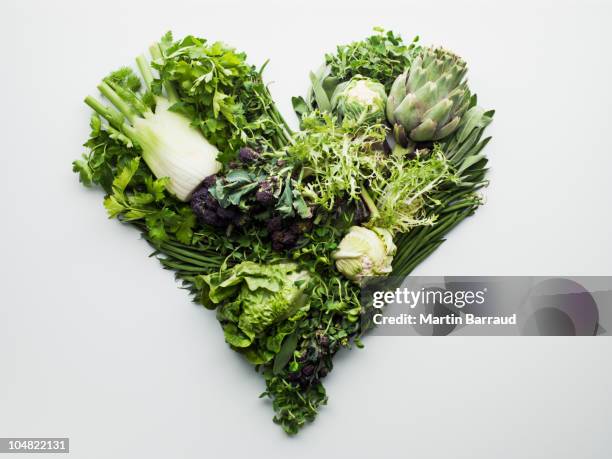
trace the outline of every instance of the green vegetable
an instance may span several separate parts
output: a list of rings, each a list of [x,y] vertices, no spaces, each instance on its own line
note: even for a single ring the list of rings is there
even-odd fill
[[[380,124],[355,125],[352,121],[346,120],[340,125],[335,117],[328,113],[323,113],[316,110],[302,118],[303,131],[296,134],[294,143],[285,149],[287,158],[303,170],[303,180],[298,182],[297,188],[307,201],[331,212],[343,197],[355,201],[360,200],[364,182],[371,180],[385,182],[384,171],[386,167],[382,147],[386,134],[386,128]]]
[[[383,122],[385,118],[385,107],[387,95],[382,84],[367,78],[359,76],[355,76],[350,80],[337,86],[331,99],[332,109],[336,110],[340,116],[355,121],[358,125],[365,122],[372,123],[376,123]]]
[[[167,85],[171,85],[177,90],[178,102],[173,106],[173,110],[182,113],[191,119],[193,125],[199,128],[207,139],[221,151],[219,159],[224,165],[236,158],[238,150],[245,145],[281,148],[289,141],[291,131],[278,111],[262,78],[265,63],[259,70],[246,62],[246,55],[220,42],[209,42],[205,39],[189,36],[173,42],[169,33],[162,38],[161,45],[164,57],[163,61],[156,61],[161,80]]]
[[[456,179],[451,166],[440,145],[434,145],[432,153],[428,150],[417,150],[417,154],[413,158],[400,154],[391,154],[388,158],[389,174],[384,182],[372,181],[372,185],[375,189],[371,190],[376,197],[376,201],[372,208],[372,215],[366,226],[375,226],[387,229],[394,234],[408,231],[417,226],[433,225],[438,216],[432,211],[438,201],[431,196],[444,185],[451,185]]]
[[[382,28],[374,27],[374,34],[360,41],[353,42],[347,45],[338,46],[335,53],[325,55],[325,61],[330,69],[330,74],[341,81],[345,81],[357,75],[362,75],[383,84],[388,92],[395,77],[406,69],[415,55],[420,49],[418,45],[418,36],[409,44],[405,44],[400,36],[391,31],[386,31]]]
[[[140,85],[135,83],[137,77],[128,69],[122,69],[119,74],[113,74],[98,86],[101,93],[112,103],[115,108],[105,106],[89,95],[84,101],[109,122],[109,127],[123,134],[128,147],[134,144],[141,148],[142,158],[155,176],[160,179],[167,177],[166,189],[182,201],[188,200],[194,190],[204,178],[217,172],[221,166],[216,160],[219,151],[212,145],[190,124],[190,120],[181,114],[169,110],[177,98],[172,87],[167,85],[167,97],[146,93],[142,96],[132,89],[121,84],[117,77],[133,79],[133,89]],[[142,77],[149,91],[154,80],[149,65],[141,55],[137,60]],[[154,108],[149,106],[145,97],[153,97]]]
[[[333,359],[338,350],[362,346],[360,338],[369,326],[361,320],[367,306],[360,303],[361,282],[367,275],[406,275],[441,244],[450,230],[468,216],[482,203],[477,191],[486,184],[486,158],[481,152],[489,139],[482,136],[494,113],[476,107],[476,97],[462,94],[469,99],[454,132],[435,142],[418,142],[396,122],[395,133],[400,143],[393,145],[393,133],[380,113],[396,76],[426,68],[422,58],[428,53],[414,43],[407,45],[395,33],[379,30],[368,39],[337,47],[337,53],[326,55],[324,67],[311,75],[312,87],[307,97],[292,100],[301,118],[301,131],[292,134],[275,107],[259,70],[247,64],[245,55],[225,45],[190,36],[174,41],[168,33],[153,50],[153,70],[140,58],[146,88],[130,69],[121,69],[103,80],[114,93],[103,87],[116,109],[100,104],[90,122],[91,132],[85,156],[72,164],[84,185],[99,184],[107,194],[103,203],[110,215],[137,228],[154,247],[154,255],[200,303],[216,311],[227,342],[262,374],[275,413],[274,421],[292,435],[313,419],[328,400],[321,380],[333,369]],[[157,175],[149,153],[159,145],[134,135],[135,126],[153,116],[165,117],[167,112],[170,120],[179,119],[217,151],[222,170],[202,181],[188,204],[178,199],[170,176]],[[452,99],[448,76],[425,84],[413,95],[420,98],[434,84],[439,91],[430,98]],[[151,138],[158,138],[173,121],[148,124]],[[438,136],[452,122],[427,114],[441,124],[435,128]]]
[[[422,261],[440,246],[445,240],[445,236],[466,218],[472,215],[483,202],[476,192],[488,183],[485,179],[487,159],[481,152],[491,138],[483,138],[484,130],[492,122],[494,111],[486,111],[474,105],[465,114],[457,131],[441,145],[450,164],[457,171],[453,186],[440,189],[431,195],[430,199],[436,204],[432,210],[438,217],[434,225],[420,227],[399,235],[396,239],[398,250],[393,262],[393,272],[395,276],[407,276]],[[476,104],[475,97],[471,103]]]
[[[363,77],[383,85],[386,93],[390,89],[395,78],[409,66],[412,59],[420,50],[418,43],[418,36],[407,46],[400,36],[391,31],[386,31],[381,28],[374,28],[375,33],[363,40],[344,45],[338,46],[336,52],[325,55],[325,64],[315,72],[310,72],[311,87],[308,92],[306,99],[299,97],[292,97],[293,108],[300,118],[316,109],[328,112],[332,110],[331,99],[337,86],[356,77]]]
[[[219,43],[208,44],[207,40],[189,36],[174,42],[169,32],[152,51],[157,55],[151,64],[160,76],[150,83],[151,90],[139,91],[142,82],[130,69],[124,68],[110,74],[104,81],[112,81],[114,90],[144,111],[138,100],[151,109],[155,107],[155,94],[160,96],[164,88],[177,96],[170,110],[186,117],[220,153],[218,158],[225,162],[235,156],[237,149],[246,144],[264,144],[279,149],[288,143],[289,133],[262,79],[263,68],[258,70],[246,62],[246,55]],[[142,157],[142,149],[111,123],[102,123],[99,115],[95,112],[91,119],[91,134],[85,145],[88,151],[83,158],[73,162],[73,168],[85,186],[100,185],[106,192],[105,205],[110,215],[137,226],[155,244],[165,241],[186,244],[190,249],[192,244],[201,242],[207,247],[211,244],[221,245],[224,238],[209,229],[196,228],[196,218],[188,204],[182,203],[167,191],[168,177],[156,178]],[[124,188],[114,185],[115,178],[121,175],[131,178]],[[117,115],[117,119],[127,125],[122,116]]]
[[[305,271],[299,271],[296,263],[281,263],[266,265],[245,261],[227,270],[196,277],[196,287],[201,290],[200,301],[209,308],[217,308],[217,318],[221,322],[227,342],[234,348],[244,353],[248,360],[256,364],[269,362],[280,350],[283,338],[295,330],[296,322],[303,317],[308,308],[308,297],[305,292],[309,285],[310,277]]]
[[[388,121],[394,126],[396,141],[405,147],[409,141],[417,142],[443,139],[454,132],[460,124],[461,117],[470,105],[470,92],[464,79],[467,69],[465,62],[459,57],[448,51],[441,48],[425,48],[414,60],[411,66],[395,80],[390,91],[386,109]]]
[[[382,276],[391,273],[391,263],[396,250],[392,234],[387,230],[375,227],[370,229],[356,226],[350,229],[348,233],[341,241],[338,249],[333,255],[337,268],[343,275],[359,284],[368,276]]]
[[[281,426],[290,435],[294,435],[298,433],[301,428],[305,426],[307,422],[313,422],[318,412],[318,408],[323,405],[327,404],[327,397],[325,389],[322,383],[318,382],[304,388],[296,384],[290,382],[281,376],[273,375],[271,371],[265,373],[267,389],[259,397],[269,397],[273,399],[272,403],[275,413],[273,421]]]

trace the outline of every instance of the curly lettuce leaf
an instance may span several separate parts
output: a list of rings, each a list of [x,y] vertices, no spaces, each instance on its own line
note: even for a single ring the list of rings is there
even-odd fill
[[[309,283],[310,277],[307,273],[298,271],[296,263],[282,263],[263,265],[247,261],[227,270],[197,277],[196,284],[201,290],[201,301],[209,308],[217,308],[217,317],[223,328],[226,341],[235,349],[243,353],[249,361],[256,364],[269,362],[279,352],[284,338],[295,331],[297,322],[303,317],[308,309],[308,299],[304,292]]]

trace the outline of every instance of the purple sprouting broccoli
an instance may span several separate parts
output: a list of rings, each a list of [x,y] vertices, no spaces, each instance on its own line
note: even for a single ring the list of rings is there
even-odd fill
[[[288,250],[294,248],[296,245],[300,234],[298,234],[289,229],[282,229],[282,230],[275,232],[271,234],[272,244],[272,248],[277,251]]]
[[[239,150],[238,154],[238,158],[242,163],[246,164],[250,164],[256,162],[260,157],[260,153],[249,147],[244,147]]]
[[[234,190],[234,181],[228,179],[229,175],[209,176],[204,180],[192,195],[191,206],[200,223],[208,225],[221,229],[225,229],[231,226],[239,228],[249,223],[265,225],[273,250],[280,251],[292,250],[297,246],[301,235],[312,230],[312,219],[301,219],[297,217],[284,217],[274,208],[280,200],[277,196],[279,189],[277,176],[267,176],[263,180],[257,175],[244,168],[243,164],[258,161],[259,153],[251,148],[245,147],[238,152],[238,160],[228,166],[230,170],[244,171],[241,177],[248,176],[253,183],[257,179],[257,184],[254,189],[240,195],[240,205],[228,205],[224,207],[220,204],[231,200],[227,199]]]
[[[308,387],[317,382],[328,374],[332,367],[331,358],[339,349],[338,345],[331,342],[327,334],[322,330],[317,330],[314,338],[312,338],[302,346],[297,359],[297,368],[287,371],[287,377],[288,381],[298,384],[303,387]]]
[[[200,222],[218,228],[226,228],[231,224],[238,226],[242,223],[241,212],[235,208],[223,208],[209,191],[210,188],[215,185],[217,178],[214,174],[206,178],[196,190],[192,196],[190,204],[193,211]]]
[[[261,182],[255,195],[255,198],[257,202],[265,207],[269,207],[273,205],[277,202],[277,198],[274,195],[274,188],[270,180],[265,180]]]
[[[295,248],[301,235],[306,232],[312,230],[312,220],[306,220],[284,219],[278,215],[269,219],[266,226],[272,242],[272,248],[277,251],[290,250]]]

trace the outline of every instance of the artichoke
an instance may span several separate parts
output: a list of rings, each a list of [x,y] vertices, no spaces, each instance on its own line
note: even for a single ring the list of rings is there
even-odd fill
[[[339,84],[334,91],[330,102],[333,110],[337,112],[340,116],[346,119],[350,119],[360,123],[366,122],[370,123],[383,122],[385,118],[385,106],[387,97],[384,86],[379,82],[357,75],[346,82]]]
[[[370,229],[359,226],[353,226],[339,244],[338,250],[333,253],[337,269],[347,278],[361,285],[363,278],[370,276],[380,276],[389,274],[392,270],[391,264],[396,251],[396,247],[391,233],[387,230],[375,227]]]
[[[391,88],[386,107],[387,120],[394,126],[395,140],[404,147],[411,142],[433,141],[439,140],[453,133],[458,127],[462,116],[470,105],[470,92],[464,77],[467,71],[466,63],[462,59],[451,52],[441,48],[426,48],[414,60],[410,68],[396,79]]]

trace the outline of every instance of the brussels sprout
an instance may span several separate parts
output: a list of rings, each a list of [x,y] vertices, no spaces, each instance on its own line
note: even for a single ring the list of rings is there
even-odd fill
[[[392,269],[391,265],[396,249],[392,235],[388,230],[376,227],[371,229],[359,226],[353,226],[339,244],[339,248],[333,255],[337,268],[343,275],[357,283],[361,283],[364,277],[373,276],[381,276],[389,274]]]
[[[362,123],[366,122],[371,123],[383,122],[385,119],[385,106],[387,98],[384,87],[382,84],[373,80],[357,75],[347,82],[339,84],[334,91],[331,100],[332,109],[336,111],[340,116]]]

